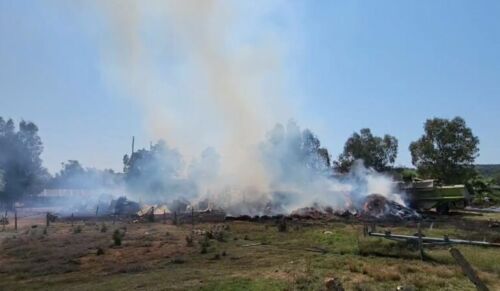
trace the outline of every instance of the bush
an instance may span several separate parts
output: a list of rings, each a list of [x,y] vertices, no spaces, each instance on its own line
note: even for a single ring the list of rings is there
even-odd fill
[[[100,231],[103,232],[101,233],[107,232],[107,225],[106,227],[105,223],[102,223]]]
[[[122,244],[122,241],[124,234],[117,229],[113,232],[113,236],[112,236],[114,243],[114,245],[119,246]]]
[[[223,231],[219,231],[215,233],[215,239],[220,242],[224,242],[226,241],[225,238],[224,233]]]
[[[188,247],[192,247],[193,245],[193,237],[188,235],[186,237],[186,244]]]
[[[208,251],[208,247],[210,246],[210,242],[208,238],[206,237],[201,241],[200,242],[201,249],[200,252],[202,254],[206,254]]]
[[[73,233],[76,234],[81,233],[82,231],[82,227],[79,225],[73,229]]]
[[[285,220],[283,218],[278,224],[278,231],[281,232],[286,232],[287,230],[287,224]]]

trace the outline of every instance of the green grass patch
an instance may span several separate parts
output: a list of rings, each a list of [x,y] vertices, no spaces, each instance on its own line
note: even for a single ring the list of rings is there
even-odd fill
[[[255,291],[268,290],[270,291],[277,290],[275,291],[282,290],[286,287],[286,283],[275,280],[263,279],[236,278],[235,278],[228,279],[220,280],[210,282],[199,289],[207,291],[211,290],[226,291]]]

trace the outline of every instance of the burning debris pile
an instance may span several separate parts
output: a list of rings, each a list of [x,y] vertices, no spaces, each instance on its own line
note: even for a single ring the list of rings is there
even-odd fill
[[[404,220],[417,220],[421,218],[420,214],[416,211],[392,200],[390,200],[384,196],[379,194],[371,194],[365,198],[362,204],[362,208],[351,207],[347,209],[339,210],[335,210],[331,207],[322,207],[318,205],[298,209],[292,212],[290,216],[294,218],[309,219],[327,219],[335,217],[354,217],[364,219]]]
[[[360,213],[361,217],[380,219],[409,220],[415,220],[420,219],[421,215],[414,210],[410,208],[406,207],[379,194],[373,194],[366,197],[363,207]]]
[[[228,171],[219,171],[226,160],[213,149],[206,150],[186,168],[181,154],[177,149],[171,148],[163,141],[151,146],[149,150],[144,149],[133,152],[124,158],[125,165],[122,191],[119,196],[96,195],[83,199],[68,198],[66,203],[77,202],[67,208],[71,208],[68,214],[88,215],[108,215],[152,217],[159,215],[177,217],[185,216],[192,220],[195,213],[204,215],[225,213],[229,216],[270,217],[281,215],[318,219],[336,216],[349,216],[373,218],[412,219],[420,217],[416,212],[403,206],[398,191],[390,177],[365,167],[362,161],[354,161],[348,173],[334,173],[328,151],[322,147],[318,137],[309,130],[302,130],[295,122],[291,121],[285,126],[277,124],[256,147],[248,150],[256,166]]]

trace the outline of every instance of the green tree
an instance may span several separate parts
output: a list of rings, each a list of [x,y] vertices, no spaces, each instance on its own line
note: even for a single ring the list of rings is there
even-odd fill
[[[472,131],[461,117],[456,117],[451,120],[439,118],[430,119],[425,122],[424,129],[425,133],[416,141],[411,143],[409,148],[411,153],[413,165],[417,167],[419,174],[425,177],[434,178],[438,179],[445,183],[464,183],[469,179],[475,175],[474,162],[479,153],[478,145],[479,141],[478,137],[474,136]]]
[[[159,142],[151,146],[149,150],[143,149],[138,150],[132,153],[131,156],[125,155],[123,159],[124,167],[124,178],[126,185],[130,191],[148,195],[148,199],[160,197],[164,198],[175,198],[179,196],[187,197],[194,194],[195,190],[190,182],[182,178],[182,173],[184,170],[184,163],[181,154],[175,149],[168,146],[165,141],[161,140]]]
[[[38,133],[38,128],[33,122],[20,121],[17,132],[14,122],[10,119],[6,121],[0,117],[0,172],[2,172],[3,188],[0,192],[0,202],[4,208],[9,208],[24,195],[29,194],[36,194],[42,190],[46,182],[50,176],[47,171],[42,165],[42,161],[40,157],[43,150],[43,145]]]
[[[122,185],[122,176],[109,169],[101,170],[93,168],[85,168],[76,160],[70,160],[62,163],[62,169],[54,176],[49,185],[52,188],[75,189],[92,189],[111,188]]]
[[[374,169],[377,171],[385,171],[391,168],[393,165],[397,156],[398,148],[398,140],[393,136],[387,134],[383,137],[374,136],[368,128],[360,129],[360,133],[354,133],[345,143],[343,152],[334,163],[336,170],[342,172],[348,172],[356,160],[363,160],[364,165]]]

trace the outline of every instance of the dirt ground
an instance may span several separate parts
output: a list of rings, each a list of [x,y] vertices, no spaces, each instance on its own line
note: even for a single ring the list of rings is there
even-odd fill
[[[20,218],[18,231],[14,232],[12,222],[0,234],[0,290],[234,290],[325,290],[325,278],[335,278],[348,290],[395,290],[399,287],[405,290],[475,290],[474,286],[463,274],[450,255],[447,246],[426,248],[426,260],[421,262],[418,252],[406,245],[384,239],[363,236],[363,224],[355,219],[313,220],[288,221],[284,228],[278,221],[268,220],[259,222],[239,221],[212,223],[173,225],[171,221],[143,222],[135,223],[130,220],[113,221],[102,218],[70,221],[60,219],[46,228],[44,215]],[[500,242],[500,229],[493,222],[500,219],[500,214],[463,212],[444,217],[431,217],[421,223],[426,236],[439,236]],[[500,249],[469,246],[458,246],[460,250],[491,290],[500,290]],[[378,223],[379,230],[391,229],[392,233],[413,234],[417,231],[415,223]]]

